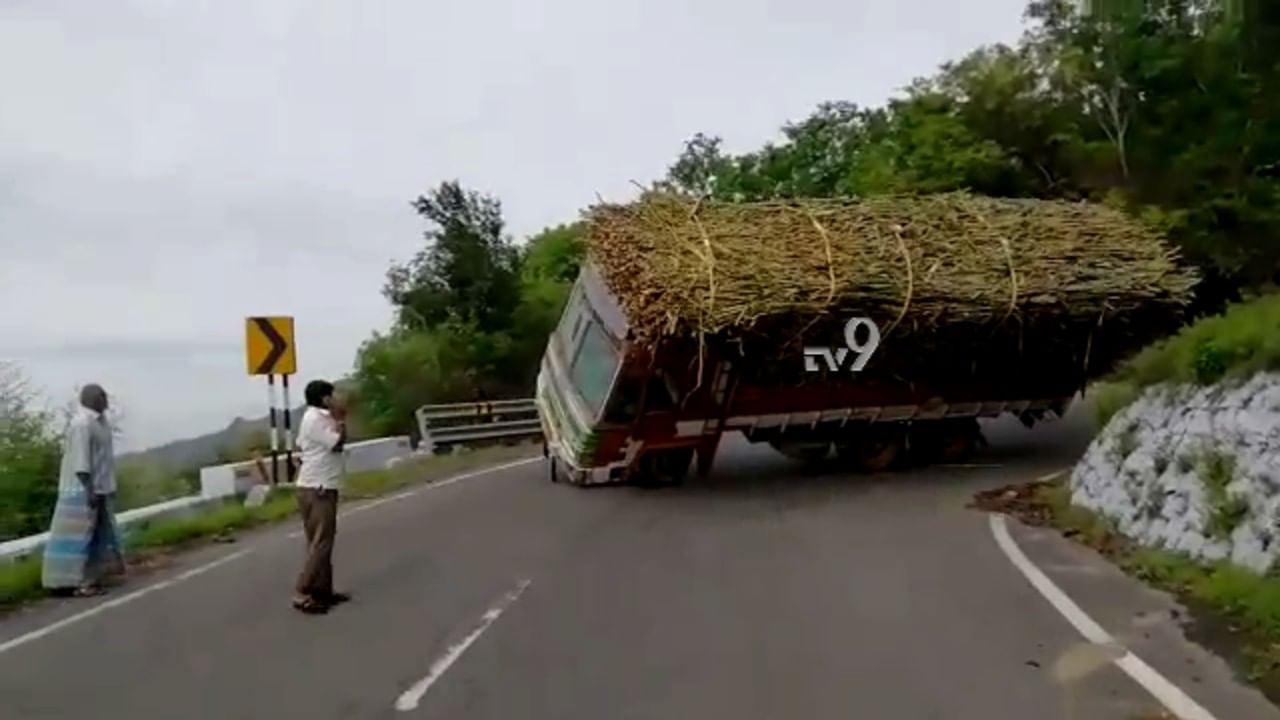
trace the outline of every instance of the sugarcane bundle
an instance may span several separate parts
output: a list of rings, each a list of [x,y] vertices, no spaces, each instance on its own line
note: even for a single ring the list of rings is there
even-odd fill
[[[958,193],[924,196],[887,196],[853,200],[808,200],[721,204],[667,193],[648,193],[631,205],[599,205],[588,211],[588,255],[627,314],[635,340],[646,345],[670,336],[734,335],[762,327],[803,329],[819,320],[854,312],[877,319],[886,338],[961,327],[1077,326],[1175,315],[1189,303],[1197,276],[1179,264],[1176,252],[1158,234],[1120,212],[1100,205],[1023,199],[997,199]]]

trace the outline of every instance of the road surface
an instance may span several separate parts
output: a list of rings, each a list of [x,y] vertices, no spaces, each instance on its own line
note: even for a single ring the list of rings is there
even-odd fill
[[[1074,420],[1052,429],[993,428],[984,467],[940,467],[885,478],[860,478],[804,469],[764,447],[727,443],[713,478],[676,489],[576,488],[548,483],[542,458],[362,506],[351,505],[339,523],[336,563],[339,584],[356,598],[327,616],[305,617],[289,609],[290,585],[302,556],[295,526],[262,531],[184,556],[177,565],[97,600],[50,603],[0,622],[0,715],[7,720],[102,718],[182,720],[390,718],[575,720],[682,719],[1125,720],[1158,716],[1159,701],[1074,628],[997,546],[988,516],[963,507],[974,491],[1045,474],[1071,464],[1088,437]],[[1233,679],[1223,663],[1185,640],[1168,614],[1171,603],[1054,535],[1011,525],[1013,541],[1093,618],[1213,717],[1224,720],[1280,717],[1262,697]]]

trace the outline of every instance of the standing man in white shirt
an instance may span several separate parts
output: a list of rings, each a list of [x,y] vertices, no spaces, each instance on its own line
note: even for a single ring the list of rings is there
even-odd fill
[[[307,408],[299,424],[298,437],[301,465],[297,478],[297,495],[307,543],[307,557],[296,583],[293,604],[296,609],[309,614],[324,614],[332,606],[348,600],[350,596],[333,592],[332,553],[335,538],[338,497],[344,471],[343,452],[347,436],[344,414],[334,399],[335,386],[325,380],[314,380],[304,388]]]

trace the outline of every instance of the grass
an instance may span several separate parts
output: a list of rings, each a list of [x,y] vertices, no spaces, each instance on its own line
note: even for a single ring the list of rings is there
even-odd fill
[[[164,518],[125,529],[123,540],[127,556],[180,550],[240,531],[279,522],[296,516],[296,502],[291,488],[273,488],[262,505],[247,508],[240,500],[230,500],[193,516]],[[530,457],[530,444],[468,450],[411,461],[392,469],[350,474],[346,479],[343,501],[377,497],[426,481],[437,480],[470,468]],[[9,563],[0,562],[0,608],[11,607],[42,598],[45,594],[41,585],[42,558],[37,554]]]
[[[1118,435],[1116,439],[1116,443],[1113,449],[1113,461],[1118,465],[1124,462],[1139,447],[1138,436],[1138,428],[1136,423],[1130,422]]]
[[[1221,315],[1200,320],[1173,336],[1148,347],[1124,363],[1108,378],[1091,389],[1094,419],[1102,426],[1147,388],[1162,383],[1205,386],[1226,380],[1236,380],[1246,378],[1260,371],[1280,370],[1280,294],[1270,294],[1231,306]]]
[[[42,567],[41,560],[38,556],[21,558],[9,565],[0,565],[0,605],[14,604],[35,599],[43,595],[41,584],[41,575]]]
[[[1228,562],[1203,562],[1181,553],[1137,546],[1118,534],[1103,517],[1070,503],[1070,491],[1065,482],[1060,481],[1039,489],[1038,498],[1048,510],[1055,527],[1102,553],[1131,575],[1179,596],[1185,603],[1207,610],[1223,621],[1235,644],[1239,645],[1246,672],[1275,701],[1280,701],[1280,577],[1259,574]]]
[[[1228,488],[1235,478],[1236,457],[1217,450],[1207,450],[1202,456],[1199,466],[1199,476],[1205,490],[1210,512],[1204,529],[1206,534],[1217,539],[1228,539],[1236,528],[1247,519],[1250,509],[1247,498],[1229,495]]]
[[[198,539],[214,537],[291,517],[296,512],[296,503],[292,488],[273,488],[262,506],[247,507],[238,501],[230,501],[194,516],[163,519],[132,528],[126,534],[126,547],[130,550],[140,550],[182,546]]]
[[[1099,427],[1105,426],[1109,420],[1138,398],[1141,392],[1134,384],[1120,380],[1100,382],[1088,390],[1091,398],[1090,409],[1094,422]]]

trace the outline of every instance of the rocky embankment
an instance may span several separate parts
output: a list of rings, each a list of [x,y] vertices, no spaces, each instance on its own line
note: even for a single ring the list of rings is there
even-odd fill
[[[1280,553],[1280,373],[1263,373],[1243,382],[1202,387],[1155,386],[1112,418],[1090,447],[1069,478],[1073,503],[1090,509],[1108,518],[1119,532],[1141,545],[1183,552],[1203,560],[1227,560],[1263,573],[1271,569]]]

